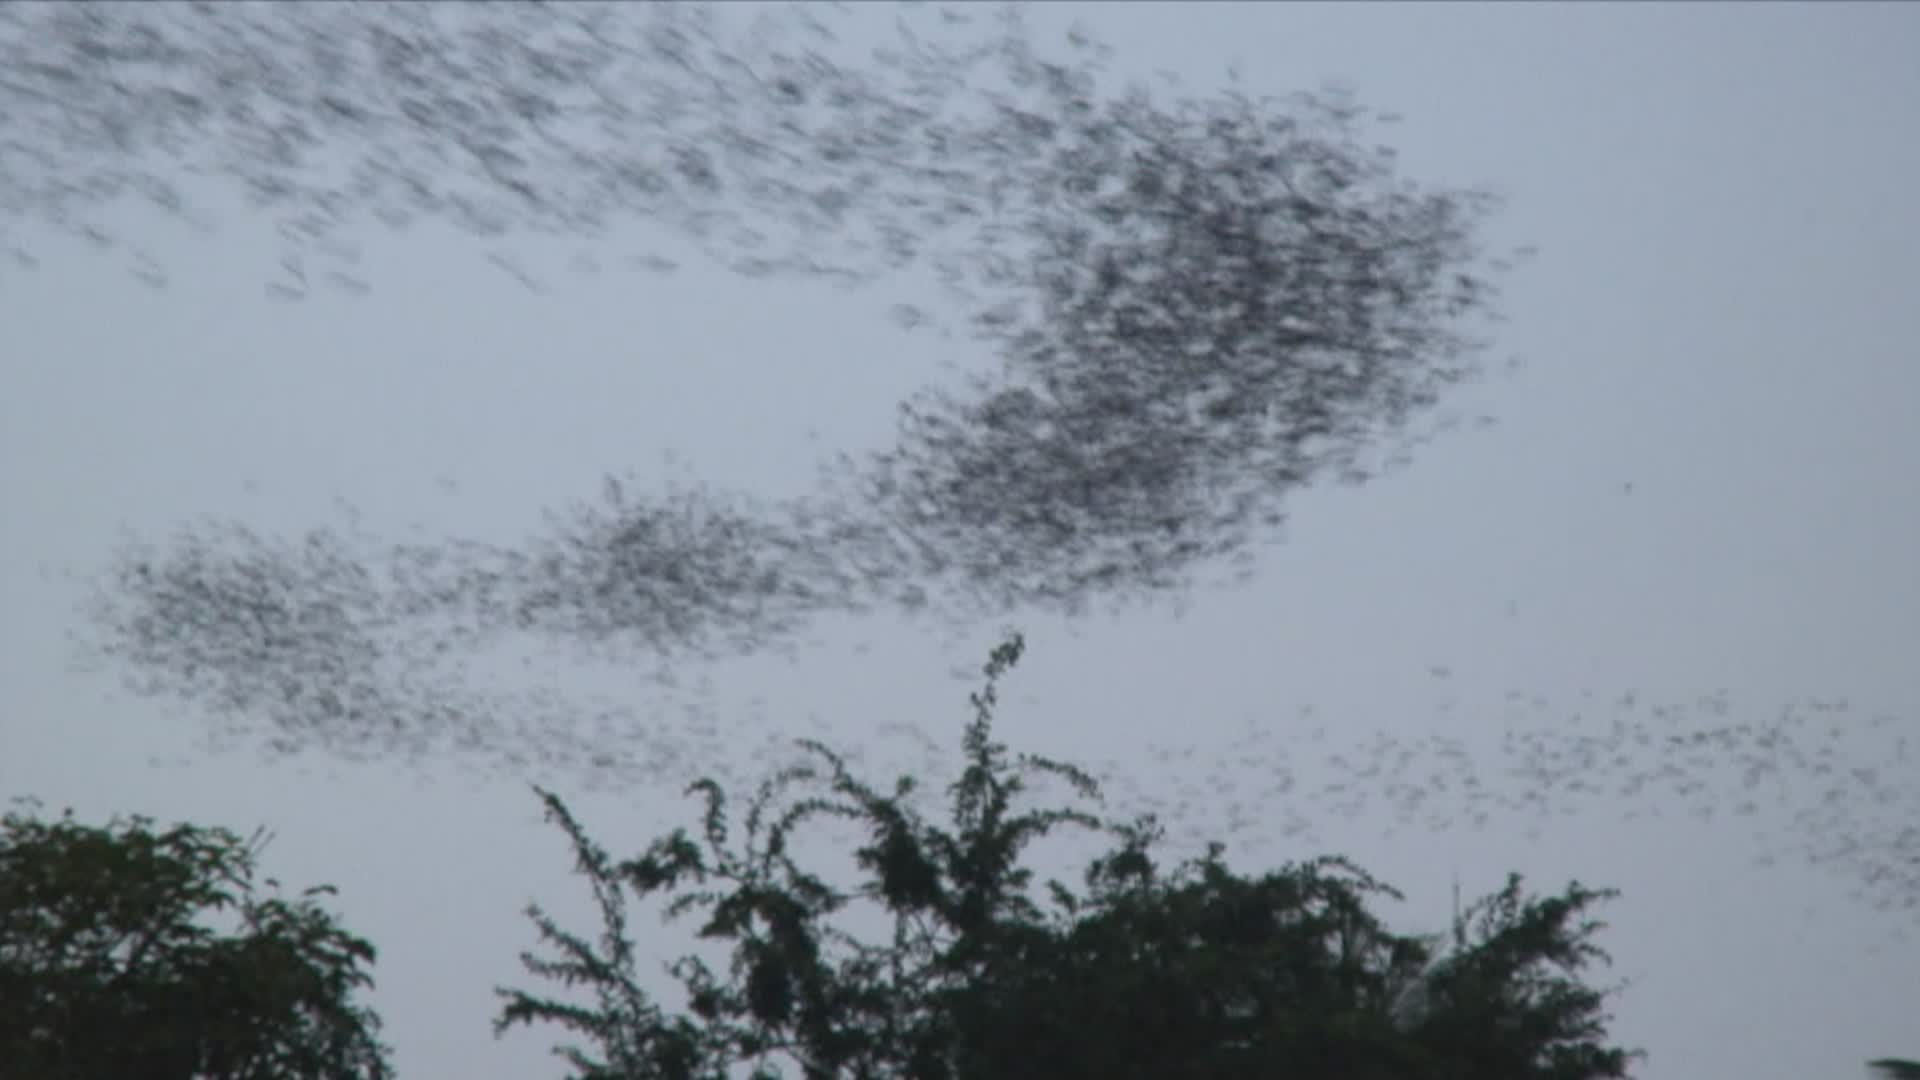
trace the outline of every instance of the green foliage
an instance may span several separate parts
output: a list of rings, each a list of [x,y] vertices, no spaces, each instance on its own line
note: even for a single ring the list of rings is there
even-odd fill
[[[952,789],[950,826],[928,823],[909,801],[915,782],[904,777],[886,794],[851,776],[840,756],[808,740],[809,762],[777,774],[759,788],[736,837],[724,791],[710,780],[693,785],[706,807],[699,835],[677,828],[634,859],[616,863],[589,838],[558,796],[539,790],[550,817],[567,833],[604,918],[598,943],[560,928],[536,905],[528,911],[554,956],[522,955],[533,975],[593,991],[593,1006],[506,988],[496,1033],[518,1024],[556,1023],[587,1043],[559,1049],[583,1080],[717,1080],[732,1076],[941,1080],[1018,1077],[1567,1080],[1624,1076],[1633,1055],[1605,1043],[1604,995],[1578,978],[1601,953],[1587,909],[1613,894],[1572,885],[1560,896],[1526,897],[1517,878],[1468,910],[1450,936],[1406,937],[1387,931],[1367,902],[1397,894],[1342,858],[1319,858],[1250,878],[1230,871],[1219,848],[1165,872],[1152,856],[1162,833],[1152,818],[1117,824],[1080,808],[1031,809],[1020,796],[1040,776],[1064,778],[1087,804],[1099,800],[1096,782],[1072,765],[1009,751],[991,737],[997,684],[1022,654],[1017,636],[993,652],[964,737],[967,764]],[[642,990],[626,919],[626,891],[662,901],[667,918],[700,913],[700,937],[729,944],[732,959],[724,972],[689,954],[668,966],[687,996],[684,1013],[671,1014]],[[1079,890],[1049,880],[1043,907],[1021,858],[1030,843],[1064,825],[1110,838],[1114,847],[1088,864]],[[802,868],[790,854],[799,827],[823,817],[858,823],[867,837],[855,852],[862,880],[841,888]],[[856,902],[881,906],[893,923],[887,940],[868,941],[847,930],[843,917]]]
[[[1920,1080],[1920,1061],[1888,1058],[1875,1060],[1868,1063],[1870,1069],[1885,1080]]]
[[[312,887],[293,899],[257,894],[252,882],[261,835],[246,841],[226,830],[181,824],[159,832],[148,818],[116,819],[103,828],[80,824],[69,811],[55,821],[10,811],[0,825],[0,1002],[0,1078],[7,1080],[222,1080],[259,1077],[339,1080],[388,1077],[387,1050],[376,1038],[379,1020],[351,999],[372,981],[363,968],[376,958],[371,944],[343,930],[315,899],[332,888]],[[202,920],[226,914],[239,929],[221,935]]]

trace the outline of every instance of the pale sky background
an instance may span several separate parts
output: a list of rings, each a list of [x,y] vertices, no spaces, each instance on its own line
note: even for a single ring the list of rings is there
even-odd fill
[[[1920,764],[1901,749],[1920,724],[1920,209],[1920,5],[1240,5],[1086,4],[1033,11],[1042,38],[1076,18],[1115,47],[1122,71],[1176,70],[1197,90],[1220,85],[1235,61],[1252,89],[1280,94],[1343,80],[1370,106],[1406,116],[1389,137],[1417,180],[1489,184],[1511,197],[1493,238],[1541,249],[1510,283],[1498,353],[1526,364],[1449,402],[1498,425],[1448,434],[1370,485],[1308,492],[1248,587],[1196,596],[1187,614],[1021,620],[1031,652],[1011,681],[1000,730],[1015,746],[1105,762],[1172,803],[1229,791],[1266,824],[1230,837],[1245,866],[1343,852],[1409,894],[1387,913],[1395,927],[1438,928],[1456,875],[1477,896],[1517,869],[1544,890],[1574,879],[1623,891],[1606,910],[1618,1041],[1648,1050],[1647,1080],[1855,1078],[1868,1056],[1920,1056],[1920,908],[1881,910],[1831,867],[1758,859],[1810,795],[1785,782],[1752,817],[1588,798],[1572,813],[1397,828],[1379,806],[1262,795],[1249,729],[1304,756],[1371,744],[1379,734],[1445,732],[1494,744],[1506,729],[1603,726],[1626,694],[1756,721],[1810,698],[1849,699],[1832,723],[1851,765],[1876,765],[1903,796],[1851,811],[1887,830],[1920,821]],[[649,469],[671,452],[716,485],[775,495],[805,490],[822,452],[882,445],[898,400],[948,366],[977,367],[991,358],[890,324],[886,293],[734,278],[694,263],[670,276],[614,268],[659,239],[638,227],[591,243],[508,243],[549,286],[536,293],[486,262],[483,245],[433,227],[365,238],[369,294],[280,303],[262,295],[278,254],[270,227],[230,213],[211,237],[127,212],[126,229],[173,271],[165,291],[135,281],[125,255],[44,239],[39,269],[0,278],[0,797],[29,793],[97,819],[118,811],[276,831],[265,868],[288,883],[336,882],[338,911],[379,946],[377,1005],[406,1079],[560,1076],[544,1030],[491,1039],[492,986],[523,981],[515,954],[535,941],[519,909],[532,898],[594,930],[565,847],[520,780],[201,753],[199,717],[70,668],[77,587],[54,571],[104,568],[119,528],[157,539],[202,514],[236,518],[275,534],[338,521],[342,498],[380,535],[525,537],[547,509],[594,494],[605,472]],[[977,669],[1000,624],[954,634],[878,619],[827,626],[795,654],[688,671],[678,692],[610,669],[529,652],[526,684],[622,699],[688,732],[692,770],[767,738],[820,731],[886,756],[885,725],[908,721],[952,746],[968,713],[955,665]],[[603,843],[625,855],[694,812],[667,790],[585,792],[578,778],[552,777]],[[687,936],[672,926],[647,938],[670,960]],[[1219,794],[1190,810],[1202,824],[1230,817]],[[597,277],[567,268],[583,248],[610,267]]]

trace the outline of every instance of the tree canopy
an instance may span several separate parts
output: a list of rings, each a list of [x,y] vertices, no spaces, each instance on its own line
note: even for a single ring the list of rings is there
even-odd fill
[[[1589,909],[1614,894],[1573,884],[1558,896],[1525,896],[1518,877],[1465,912],[1449,935],[1409,936],[1390,932],[1369,905],[1399,895],[1343,858],[1316,858],[1252,877],[1230,871],[1217,845],[1205,857],[1167,869],[1154,856],[1160,830],[1151,819],[1117,823],[1098,813],[1098,783],[1072,764],[1011,752],[991,732],[998,683],[1022,653],[1018,636],[993,651],[964,736],[965,766],[951,787],[950,825],[932,824],[915,808],[912,777],[883,790],[860,779],[824,744],[804,743],[812,758],[767,780],[735,826],[723,787],[710,779],[694,785],[706,808],[699,830],[674,829],[636,858],[614,862],[554,793],[540,791],[550,816],[567,833],[605,924],[597,940],[561,927],[536,905],[528,910],[550,952],[523,957],[531,974],[593,992],[594,1004],[509,989],[497,1026],[555,1023],[589,1044],[561,1048],[580,1078],[648,1077],[711,1080],[742,1074],[828,1078],[1316,1078],[1565,1080],[1625,1076],[1633,1055],[1606,1042],[1605,993],[1582,982],[1582,970],[1603,958]],[[683,1010],[666,1009],[645,991],[627,916],[628,894],[660,900],[668,916],[699,916],[699,937],[730,950],[724,971],[689,953],[668,967],[686,997]],[[1088,865],[1079,890],[1054,879],[1037,889],[1027,849],[1060,828],[1084,830],[1114,845]],[[837,820],[861,834],[858,883],[836,882],[803,866],[796,851],[807,826]],[[1033,781],[1049,777],[1069,783],[1080,806],[1032,806]],[[862,905],[884,912],[891,931],[862,936],[849,919]]]
[[[13,810],[0,819],[0,1047],[0,1079],[18,1080],[239,1080],[267,1076],[301,1080],[383,1080],[391,1075],[377,1017],[355,997],[370,985],[374,946],[344,929],[318,901],[330,888],[313,887],[292,898],[256,890],[253,879],[261,834],[247,841],[226,830],[181,824],[161,831],[147,818],[116,819],[105,826],[86,826],[67,813],[54,821]],[[223,934],[207,921],[223,916],[236,926]]]

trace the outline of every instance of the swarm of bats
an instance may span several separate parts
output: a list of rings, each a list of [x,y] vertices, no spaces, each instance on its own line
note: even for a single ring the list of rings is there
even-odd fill
[[[529,637],[683,672],[688,663],[780,648],[832,614],[903,612],[953,619],[1168,603],[1247,570],[1295,492],[1318,481],[1361,479],[1427,437],[1445,391],[1480,374],[1502,261],[1481,248],[1487,193],[1413,184],[1366,138],[1370,115],[1338,93],[1278,101],[1114,81],[1106,48],[1075,31],[1057,57],[1036,47],[1014,9],[900,7],[884,48],[849,49],[828,6],[725,11],[701,5],[14,5],[0,12],[0,245],[32,261],[9,219],[114,242],[93,215],[126,197],[190,218],[188,175],[234,181],[286,237],[284,297],[330,280],[353,288],[351,232],[436,218],[485,237],[532,233],[590,238],[620,220],[676,229],[716,262],[746,276],[828,277],[858,287],[910,269],[932,273],[951,302],[902,322],[969,337],[998,362],[959,392],[926,391],[903,403],[896,442],[881,454],[836,460],[816,491],[776,500],[607,480],[602,498],[553,513],[543,536],[519,549],[472,542],[386,543],[331,525],[288,539],[217,521],[165,540],[133,539],[91,591],[92,647],[148,693],[186,698],[276,752],[472,754],[605,777],[711,765],[726,747],[562,696],[476,686],[459,661]],[[1813,747],[1794,723],[1656,732],[1633,720],[1600,735],[1536,734],[1503,746],[1519,795],[1474,778],[1487,754],[1379,741],[1317,771],[1356,774],[1303,803],[1332,812],[1369,797],[1434,827],[1566,797],[1583,785],[1627,797],[1653,786],[1706,806],[1691,755],[1746,764],[1726,798],[1743,807],[1779,765],[1831,778],[1806,825],[1806,854],[1845,864],[1887,904],[1920,898],[1920,843],[1915,816],[1906,757],[1870,778]],[[1207,781],[1218,827],[1272,829],[1292,773],[1276,765],[1241,791]]]

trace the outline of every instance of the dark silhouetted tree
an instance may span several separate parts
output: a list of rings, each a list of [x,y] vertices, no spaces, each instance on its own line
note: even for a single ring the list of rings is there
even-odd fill
[[[1524,897],[1517,877],[1459,919],[1450,942],[1392,934],[1369,909],[1369,900],[1398,895],[1341,858],[1320,858],[1250,878],[1228,870],[1220,848],[1168,872],[1154,858],[1158,831],[1151,819],[1118,825],[1096,813],[1098,785],[1067,763],[1008,752],[990,729],[998,682],[1022,652],[1018,637],[994,650],[964,738],[965,768],[951,788],[951,827],[933,825],[913,807],[910,778],[884,792],[855,777],[833,750],[808,741],[813,764],[793,767],[763,785],[736,829],[720,784],[696,784],[707,808],[698,834],[675,829],[637,858],[617,863],[593,841],[557,795],[540,792],[551,817],[566,831],[605,922],[598,942],[562,928],[536,905],[529,911],[551,953],[523,957],[532,974],[593,993],[592,1005],[510,989],[498,1025],[556,1023],[587,1043],[562,1049],[580,1078],[718,1079],[741,1074],[826,1078],[1323,1078],[1327,1080],[1573,1079],[1624,1076],[1633,1055],[1606,1044],[1604,994],[1580,981],[1582,969],[1601,958],[1588,908],[1613,894],[1572,885],[1559,897]],[[625,912],[629,893],[662,901],[668,916],[701,916],[699,936],[731,950],[725,971],[689,954],[670,966],[687,999],[683,1011],[668,1011],[645,991]],[[1040,896],[1025,858],[1028,846],[1064,826],[1111,838],[1116,845],[1089,865],[1079,892],[1051,879]],[[859,828],[859,882],[835,882],[804,867],[794,852],[805,825],[833,819]],[[1025,797],[1036,778],[1065,779],[1081,797],[1083,808],[1033,808]],[[892,932],[863,937],[848,925],[861,906],[885,913]]]
[[[10,811],[0,823],[0,1036],[0,1079],[25,1080],[374,1080],[391,1076],[377,1017],[354,997],[371,983],[372,945],[343,929],[315,898],[331,889],[314,887],[291,899],[257,893],[253,881],[260,836],[247,843],[228,831],[180,824],[162,831],[140,816],[97,827]],[[224,934],[207,923],[221,917],[236,927]]]

